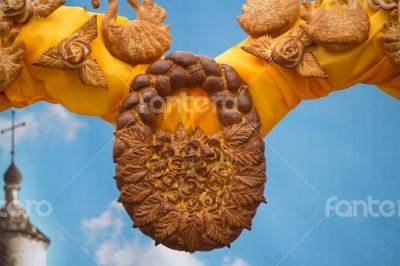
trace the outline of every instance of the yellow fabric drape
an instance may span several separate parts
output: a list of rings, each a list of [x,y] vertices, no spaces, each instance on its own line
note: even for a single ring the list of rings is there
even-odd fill
[[[254,103],[260,115],[263,125],[261,132],[264,136],[292,109],[305,99],[314,99],[328,95],[332,91],[348,88],[358,83],[373,84],[400,100],[400,70],[390,64],[385,55],[381,40],[383,24],[390,21],[390,11],[368,9],[371,23],[370,37],[368,41],[346,52],[333,52],[321,47],[315,47],[313,52],[329,76],[329,80],[309,79],[301,78],[294,72],[274,64],[267,63],[241,50],[241,44],[230,49],[215,59],[220,63],[228,64],[234,67],[245,81],[250,85],[249,89]],[[91,57],[98,61],[109,84],[109,90],[82,85],[76,72],[49,69],[32,66],[32,62],[51,46],[55,46],[64,38],[68,36],[94,14],[77,7],[62,7],[46,19],[32,19],[28,24],[21,27],[19,38],[26,42],[27,52],[23,73],[4,93],[0,93],[0,111],[14,106],[23,107],[42,100],[52,103],[60,103],[72,112],[85,115],[98,116],[109,122],[113,123],[121,103],[128,93],[128,85],[135,75],[143,73],[147,66],[143,65],[132,67],[111,56],[102,42],[100,27],[103,15],[98,15],[99,36],[92,44],[93,50]],[[165,129],[174,131],[178,122],[182,122],[187,129],[193,129],[198,125],[209,134],[221,128],[215,114],[210,111],[201,113],[190,112],[190,108],[193,103],[187,96],[196,97],[204,94],[201,90],[180,91],[185,94],[180,104],[187,108],[178,113],[178,104],[172,104],[172,111],[164,114],[161,126]],[[119,18],[119,23],[127,23],[127,18]],[[324,2],[329,4],[333,0]]]
[[[103,15],[98,14],[98,22],[99,36],[91,43],[92,51],[90,58],[96,59],[105,75],[109,86],[109,90],[82,85],[76,71],[66,71],[32,66],[32,62],[39,57],[51,46],[57,46],[62,39],[70,35],[85,22],[95,14],[85,11],[81,8],[73,7],[62,7],[45,19],[32,18],[29,23],[20,27],[19,39],[25,40],[26,48],[26,57],[22,74],[13,85],[6,89],[1,99],[7,99],[10,103],[0,100],[0,109],[5,109],[11,105],[17,107],[23,107],[41,100],[61,104],[74,113],[93,116],[98,116],[110,122],[114,121],[121,101],[128,95],[128,84],[134,68],[114,58],[107,50],[102,40],[100,27]],[[125,18],[119,18],[121,24],[129,21]],[[140,69],[141,65],[135,68]]]

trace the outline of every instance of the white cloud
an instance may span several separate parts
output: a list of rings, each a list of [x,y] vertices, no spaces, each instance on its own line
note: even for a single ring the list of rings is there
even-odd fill
[[[85,124],[59,105],[50,105],[42,111],[29,112],[22,110],[17,112],[16,123],[20,123],[20,121],[26,122],[27,126],[17,129],[15,142],[18,143],[35,139],[36,138],[45,136],[54,135],[66,141],[72,141],[76,140],[77,135],[81,129],[85,128]],[[9,133],[4,135],[0,135],[0,147],[2,151],[10,151],[10,137]],[[11,124],[11,118],[4,115],[0,118],[0,125],[1,129],[9,127]]]
[[[113,239],[121,234],[122,229],[125,224],[121,216],[123,209],[122,205],[115,201],[114,201],[109,204],[108,208],[100,215],[100,216],[88,219],[83,219],[81,222],[81,226],[85,233],[86,238],[89,242],[93,242],[98,239],[100,235],[111,238]]]
[[[102,242],[96,252],[96,258],[98,263],[103,266],[161,266],[159,265],[168,266],[204,266],[205,264],[193,255],[187,253],[174,251],[161,245],[156,247],[150,244],[144,245],[139,244],[136,240],[132,240],[130,241],[106,241]]]
[[[242,259],[237,257],[235,258],[228,257],[224,257],[223,262],[223,266],[249,266],[249,264],[245,261]]]
[[[60,105],[52,105],[42,114],[41,114],[39,119],[42,123],[46,123],[46,129],[48,133],[53,134],[59,134],[64,137],[65,141],[72,141],[76,140],[77,135],[79,131],[85,127],[85,124],[78,119],[73,116],[73,115]]]

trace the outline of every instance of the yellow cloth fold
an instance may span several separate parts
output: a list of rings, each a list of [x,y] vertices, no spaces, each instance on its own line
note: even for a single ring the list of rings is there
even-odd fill
[[[329,75],[328,80],[302,78],[293,71],[283,68],[276,64],[269,64],[239,49],[246,41],[220,55],[216,60],[221,63],[225,63],[233,66],[250,86],[250,91],[263,123],[262,132],[263,137],[292,109],[302,100],[309,99],[314,99],[328,95],[332,91],[344,89],[359,83],[372,84],[377,86],[394,97],[400,98],[400,70],[391,64],[385,54],[381,40],[383,24],[390,22],[390,11],[384,10],[375,10],[367,8],[371,24],[370,37],[366,42],[353,49],[343,52],[332,52],[322,47],[316,46],[313,51],[319,62]],[[327,6],[330,1],[323,1]],[[297,25],[304,22],[298,21]]]
[[[109,53],[102,40],[100,27],[103,15],[99,14],[97,19],[99,36],[91,43],[92,51],[89,57],[95,59],[101,67],[109,85],[109,90],[86,86],[82,84],[76,71],[67,71],[33,66],[32,62],[43,54],[51,46],[57,46],[62,39],[70,35],[95,14],[76,7],[62,7],[45,19],[32,18],[29,23],[20,27],[19,39],[23,40],[26,45],[26,56],[22,75],[6,90],[0,99],[4,98],[10,102],[3,105],[1,100],[0,109],[7,109],[11,105],[17,107],[23,107],[41,100],[61,104],[74,113],[100,117],[112,123],[117,115],[120,103],[128,95],[128,83],[132,75],[133,67],[116,59]],[[122,17],[118,19],[120,23],[127,23],[127,19]]]
[[[241,44],[230,49],[215,59],[219,62],[233,66],[248,85],[253,102],[260,115],[263,126],[261,132],[264,137],[291,109],[296,107],[302,100],[323,97],[336,90],[344,89],[359,83],[373,84],[400,100],[400,70],[390,64],[385,55],[381,40],[383,24],[390,21],[390,11],[368,9],[371,23],[370,37],[368,41],[351,50],[343,52],[333,52],[321,47],[315,47],[313,52],[329,76],[328,80],[302,78],[293,71],[274,64],[267,63],[247,53],[240,49]],[[32,66],[32,62],[51,46],[55,46],[64,38],[68,36],[94,14],[77,7],[62,7],[46,19],[32,19],[28,24],[21,27],[19,38],[25,41],[27,50],[23,73],[13,85],[0,94],[0,111],[14,106],[23,107],[38,101],[44,101],[61,104],[74,113],[100,117],[109,122],[114,122],[121,102],[128,95],[128,85],[136,75],[144,72],[147,66],[143,65],[132,67],[111,56],[102,42],[100,27],[103,15],[98,15],[99,38],[92,42],[93,51],[90,57],[96,59],[100,65],[111,88],[107,90],[82,85],[76,72],[50,69]],[[193,97],[205,96],[204,92],[197,90],[181,91],[177,94],[182,95],[180,103],[172,104],[171,112],[165,113],[160,119],[162,128],[174,131],[178,122],[183,122],[186,129],[194,129],[197,125],[210,134],[221,128],[215,114],[211,111],[199,113],[190,111],[193,104]],[[178,105],[187,107],[182,112],[178,111]],[[120,23],[127,23],[127,18],[119,18]],[[327,4],[335,0],[323,1]]]

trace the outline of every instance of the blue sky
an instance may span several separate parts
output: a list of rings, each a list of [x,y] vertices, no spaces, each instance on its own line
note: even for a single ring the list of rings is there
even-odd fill
[[[31,219],[52,241],[48,254],[48,265],[96,265],[91,258],[104,265],[135,265],[254,266],[277,265],[398,265],[400,242],[400,215],[389,217],[362,217],[344,218],[337,215],[326,217],[325,207],[327,199],[333,196],[345,201],[364,200],[369,197],[382,201],[389,200],[394,202],[400,200],[400,103],[373,86],[358,85],[353,88],[332,94],[320,100],[304,102],[275,127],[266,139],[266,149],[268,181],[265,192],[269,204],[260,206],[251,232],[244,232],[231,248],[193,255],[171,251],[163,247],[154,248],[150,239],[131,227],[131,223],[127,216],[114,201],[119,196],[113,178],[114,167],[111,157],[112,126],[97,118],[79,116],[69,113],[60,107],[42,103],[18,111],[17,117],[28,122],[27,128],[19,130],[16,161],[24,176],[22,188],[22,200],[48,200],[52,205],[52,215],[43,218],[33,211]],[[232,0],[173,1],[159,0],[168,11],[168,19],[173,37],[172,51],[185,50],[214,57],[246,37],[235,21],[244,1]],[[0,172],[4,172],[8,165],[8,136],[0,136]],[[121,0],[120,14],[133,18],[134,12]],[[6,126],[11,112],[2,112],[0,116],[0,127]],[[68,5],[82,5],[82,1],[67,1]],[[102,2],[102,11],[107,3]]]

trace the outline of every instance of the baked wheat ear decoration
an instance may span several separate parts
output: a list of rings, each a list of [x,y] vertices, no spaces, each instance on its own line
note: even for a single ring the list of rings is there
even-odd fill
[[[70,36],[65,38],[59,43],[57,47],[51,47],[43,53],[43,55],[33,62],[33,65],[43,67],[65,70],[76,70],[83,84],[90,86],[97,87],[108,88],[108,85],[99,65],[94,59],[90,59],[89,56],[92,50],[90,43],[98,37],[97,22],[97,15],[95,15],[86,22]]]
[[[278,39],[275,39],[268,35],[265,35],[251,41],[242,47],[243,50],[267,62],[279,64],[283,67],[295,70],[301,77],[318,78],[327,78],[327,74],[320,65],[317,60],[308,47],[313,43],[307,36],[302,34],[300,29],[297,28],[289,34]]]

